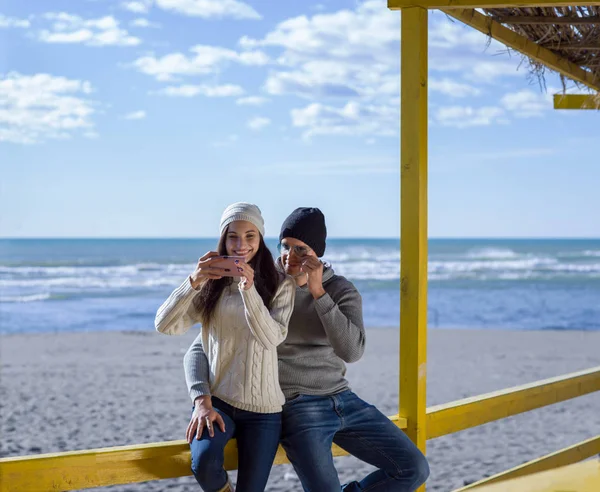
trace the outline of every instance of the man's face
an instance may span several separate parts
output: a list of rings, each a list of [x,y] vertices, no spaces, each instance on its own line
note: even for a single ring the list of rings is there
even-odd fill
[[[309,256],[317,256],[315,252],[305,243],[297,239],[291,238],[283,238],[280,245],[281,260],[286,273],[292,277],[296,277],[302,274],[301,268],[303,259]]]

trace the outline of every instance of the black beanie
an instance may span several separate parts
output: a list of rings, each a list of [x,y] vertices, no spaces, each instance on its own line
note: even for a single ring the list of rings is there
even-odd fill
[[[295,210],[287,217],[282,225],[281,231],[279,237],[279,241],[287,237],[296,239],[305,243],[312,249],[313,249],[318,257],[322,257],[325,253],[327,230],[326,232],[325,218],[322,212],[317,208],[300,207]]]

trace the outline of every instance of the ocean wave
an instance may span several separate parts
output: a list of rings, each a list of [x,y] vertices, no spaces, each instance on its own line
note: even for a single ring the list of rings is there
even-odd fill
[[[87,265],[83,266],[19,266],[15,267],[7,266],[0,266],[0,277],[25,278],[37,277],[50,278],[73,277],[103,277],[132,276],[139,273],[150,272],[155,272],[159,273],[163,272],[168,274],[184,272],[191,272],[195,266],[191,264],[169,264],[147,263],[134,264],[106,267],[99,267]]]
[[[495,260],[512,259],[517,258],[523,256],[508,248],[495,248],[489,247],[487,248],[478,248],[472,249],[467,252],[465,256],[472,259],[484,259]]]
[[[177,286],[191,273],[195,265],[191,263],[164,263],[140,261],[132,264],[113,266],[0,266],[0,303],[11,303],[43,302],[69,298],[143,295],[161,292],[165,293]],[[431,257],[428,266],[428,278],[432,282],[545,281],[586,281],[600,279],[600,261],[595,260],[596,255],[589,254],[584,258],[580,249],[578,258],[557,258],[549,255],[519,254],[510,249],[494,248],[479,248],[460,253],[447,254],[445,259],[440,259],[441,255]],[[371,289],[383,290],[395,289],[400,277],[399,251],[392,248],[353,248],[335,250],[324,258],[331,261],[336,273]]]
[[[0,303],[21,303],[38,302],[48,300],[52,298],[51,294],[47,293],[37,294],[18,296],[14,296],[0,297]]]

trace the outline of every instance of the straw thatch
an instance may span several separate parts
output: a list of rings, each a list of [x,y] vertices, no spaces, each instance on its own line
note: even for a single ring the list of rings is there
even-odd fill
[[[540,7],[520,8],[484,9],[485,13],[519,34],[554,52],[560,56],[593,73],[600,81],[600,7],[586,6],[573,7],[545,8]],[[532,71],[543,79],[544,66],[530,59]]]

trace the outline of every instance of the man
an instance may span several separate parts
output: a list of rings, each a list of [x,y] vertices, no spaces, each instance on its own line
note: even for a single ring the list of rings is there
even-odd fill
[[[331,266],[323,264],[319,258],[324,255],[326,243],[326,228],[324,216],[318,208],[297,208],[283,223],[279,237],[281,256],[278,260],[279,267],[296,280],[295,306],[290,320],[287,339],[278,347],[279,382],[286,399],[283,409],[282,444],[306,492],[362,491],[381,492],[412,492],[425,482],[429,474],[427,459],[405,434],[375,407],[362,400],[350,390],[345,377],[347,363],[358,361],[363,355],[365,344],[361,296],[350,281],[335,274]],[[333,442],[358,458],[379,468],[359,481],[353,481],[341,487],[331,451]],[[186,381],[191,394],[201,394],[197,391],[209,377],[208,370],[198,371],[203,367],[201,337],[197,337],[185,356]]]
[[[285,220],[279,236],[281,256],[278,261],[287,274],[295,278],[297,286],[295,302],[286,340],[278,349],[280,385],[286,397],[283,413],[282,444],[304,487],[306,492],[355,491],[414,491],[428,478],[429,468],[426,458],[405,434],[375,407],[362,400],[350,390],[345,377],[346,369],[345,364],[359,360],[364,353],[365,337],[362,315],[362,299],[353,284],[343,277],[335,275],[333,269],[318,259],[324,255],[326,243],[326,228],[324,216],[318,208],[298,208]],[[360,481],[353,481],[341,487],[330,450],[333,442],[358,458],[378,468]]]

